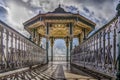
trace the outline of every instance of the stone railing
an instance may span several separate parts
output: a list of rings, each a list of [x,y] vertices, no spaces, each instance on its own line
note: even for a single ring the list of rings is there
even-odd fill
[[[0,22],[0,72],[7,71],[15,69],[24,67],[29,66],[40,64],[44,64],[46,61],[46,51],[38,46],[32,42],[27,38],[22,35],[18,32],[7,25],[1,21]]]
[[[66,56],[53,56],[53,61],[57,61],[55,62],[60,61],[66,62]],[[49,62],[51,60],[51,56],[49,56]],[[68,60],[70,60],[70,56],[68,56]]]
[[[117,17],[116,17],[112,19],[109,23],[105,25],[96,32],[86,40],[80,45],[75,48],[75,49],[71,51],[71,62],[75,64],[77,64],[83,67],[86,67],[87,68],[103,74],[110,75],[108,76],[116,77],[117,67],[118,50],[118,42],[119,44],[118,39],[118,21]]]

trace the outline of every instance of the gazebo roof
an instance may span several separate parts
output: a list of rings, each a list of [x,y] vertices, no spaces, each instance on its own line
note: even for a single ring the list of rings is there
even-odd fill
[[[69,31],[69,26],[72,25],[73,29],[73,36],[77,36],[77,35],[82,33],[83,29],[86,29],[87,34],[92,31],[95,27],[96,24],[90,20],[79,14],[75,14],[70,12],[65,11],[61,6],[60,4],[53,12],[50,12],[42,14],[40,13],[34,17],[30,19],[24,23],[23,24],[25,29],[31,34],[32,34],[33,30],[35,30],[36,29],[39,34],[43,36],[47,36],[46,33],[46,29],[49,24],[50,30],[49,37],[63,37],[70,36]]]

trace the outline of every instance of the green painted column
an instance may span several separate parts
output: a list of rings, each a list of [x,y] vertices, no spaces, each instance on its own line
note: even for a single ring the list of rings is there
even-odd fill
[[[73,24],[71,22],[69,26],[70,26],[70,52],[72,49],[72,44],[73,38],[72,40],[73,28]]]
[[[47,64],[49,61],[49,57],[48,53],[49,43],[48,37],[49,33],[49,26],[47,22],[46,27],[46,36],[47,34],[46,41],[46,54]]]
[[[69,59],[69,40],[67,36],[66,41],[66,60],[68,63]]]
[[[115,80],[120,80],[120,2],[119,0],[119,4],[118,4],[116,9],[117,11],[118,23],[118,59],[117,57],[118,61],[118,70],[117,75],[116,73],[117,79]]]
[[[70,52],[72,50],[73,44],[73,39],[71,37],[70,44]]]
[[[52,36],[51,41],[51,63],[53,60],[53,52],[54,40]]]
[[[73,35],[72,37],[73,33],[73,23],[70,23],[69,28],[70,26],[70,64],[71,62],[71,52],[73,45]]]
[[[78,37],[79,46],[81,42],[80,34],[76,37]]]
[[[51,48],[51,63],[53,60],[53,45]]]

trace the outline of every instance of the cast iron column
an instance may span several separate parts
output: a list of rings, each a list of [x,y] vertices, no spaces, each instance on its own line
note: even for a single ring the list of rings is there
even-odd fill
[[[51,41],[51,63],[53,60],[53,49],[54,41],[52,36]]]
[[[47,23],[46,26],[46,36],[47,34],[46,41],[46,54],[47,64],[49,61],[48,52],[49,42],[48,37],[49,31],[49,27]]]
[[[69,56],[68,58],[69,54],[68,50],[69,44],[69,40],[67,36],[66,41],[66,60],[68,63],[69,60]]]
[[[79,44],[79,46],[81,42],[81,38],[79,37],[81,37],[79,33],[78,38]]]
[[[70,26],[70,64],[71,62],[71,52],[72,48],[73,44],[72,46],[73,38],[73,29],[72,28],[73,26],[71,22],[69,26]]]

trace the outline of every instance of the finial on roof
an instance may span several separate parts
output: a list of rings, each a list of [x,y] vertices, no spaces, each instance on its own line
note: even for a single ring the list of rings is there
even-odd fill
[[[59,7],[61,7],[61,4],[59,4]]]

